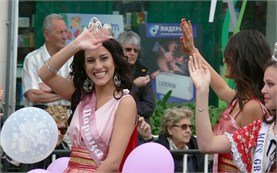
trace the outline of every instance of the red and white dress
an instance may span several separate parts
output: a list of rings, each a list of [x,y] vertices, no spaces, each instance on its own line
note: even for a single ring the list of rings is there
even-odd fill
[[[255,150],[257,146],[258,139],[259,133],[261,129],[262,126],[266,124],[261,121],[262,120],[256,120],[251,124],[232,134],[226,133],[225,133],[231,144],[231,148],[233,155],[234,160],[237,166],[241,172],[253,172],[252,163],[253,165],[253,160],[255,156]],[[271,170],[276,168],[271,168],[271,167],[276,160],[276,156],[268,155],[270,148],[274,150],[276,150],[276,146],[277,138],[274,134],[272,129],[273,125],[271,125],[271,127],[267,131],[265,143],[265,147],[262,162],[263,160],[263,172],[271,172]]]
[[[239,115],[240,111],[236,112],[233,117],[231,114],[236,106],[238,105],[238,100],[236,97],[229,105],[226,109],[226,110],[221,113],[221,116],[218,123],[217,124],[213,126],[213,131],[215,135],[222,135],[226,132],[231,134],[238,130],[242,129],[241,128],[237,123],[235,119]],[[234,162],[232,153],[225,153],[223,154],[215,154],[214,157],[213,172],[238,172],[239,170]],[[247,101],[255,100],[254,101],[258,102],[263,113],[264,114],[268,114],[268,113],[265,107],[258,99],[254,98],[250,100]]]

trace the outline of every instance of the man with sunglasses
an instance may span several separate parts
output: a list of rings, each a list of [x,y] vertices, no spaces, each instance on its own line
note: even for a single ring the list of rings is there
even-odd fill
[[[154,94],[152,88],[150,76],[147,74],[148,70],[148,69],[141,64],[138,59],[141,47],[140,42],[140,37],[135,32],[131,31],[125,31],[121,33],[120,33],[117,39],[117,40],[121,45],[123,48],[124,55],[127,59],[132,68],[133,74],[134,79],[133,84],[131,91],[131,95],[133,96],[135,100],[137,105],[138,115],[142,117],[146,120],[146,122],[150,124],[150,115],[151,117],[155,107]]]

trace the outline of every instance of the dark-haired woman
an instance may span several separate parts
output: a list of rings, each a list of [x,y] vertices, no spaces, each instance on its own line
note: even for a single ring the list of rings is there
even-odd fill
[[[241,31],[231,36],[224,51],[224,61],[227,67],[225,77],[228,78],[233,79],[235,83],[235,90],[229,87],[222,77],[214,70],[202,56],[199,56],[204,64],[208,67],[211,74],[211,81],[210,85],[213,90],[221,100],[225,101],[228,105],[227,109],[222,113],[219,121],[213,128],[214,134],[219,135],[223,134],[226,132],[231,133],[244,127],[256,120],[261,119],[263,115],[267,114],[262,95],[261,90],[264,84],[263,79],[264,69],[263,67],[265,63],[271,59],[271,49],[262,33],[252,30],[244,30],[246,31]],[[181,21],[181,26],[183,33],[183,37],[180,38],[184,51],[190,55],[199,54],[199,52],[194,45],[192,33],[192,26],[190,22],[183,19]],[[224,153],[215,156],[214,163],[214,172],[237,172],[238,168],[233,161],[232,155],[228,153]]]
[[[123,51],[119,43],[108,36],[110,34],[104,29],[99,29],[93,24],[89,29],[84,31],[72,42],[49,59],[40,70],[39,74],[42,80],[58,94],[72,103],[73,115],[70,126],[70,137],[72,146],[69,164],[65,172],[118,172],[121,164],[132,148],[131,146],[136,146],[136,123],[137,111],[135,102],[133,98],[128,92],[132,85],[131,71],[128,62],[123,59]],[[72,72],[73,81],[63,78],[56,73],[65,62],[73,55]],[[127,147],[130,150],[126,151]]]
[[[200,151],[204,153],[226,153],[231,152],[239,172],[252,172],[256,173],[273,172],[277,171],[276,163],[277,137],[277,124],[276,120],[277,96],[277,61],[273,60],[267,63],[263,79],[265,83],[261,91],[264,97],[265,106],[270,113],[263,116],[263,120],[256,120],[252,123],[232,133],[227,132],[222,135],[215,135],[212,131],[208,109],[208,103],[209,87],[211,80],[211,74],[207,66],[204,65],[199,58],[202,55],[198,54],[193,57],[190,57],[189,64],[189,69],[190,75],[196,88],[196,128],[197,140]]]

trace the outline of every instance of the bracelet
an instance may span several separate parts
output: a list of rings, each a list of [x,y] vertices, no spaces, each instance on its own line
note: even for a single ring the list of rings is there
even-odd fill
[[[52,67],[48,64],[48,60],[46,61],[45,62],[45,63],[48,69],[51,73],[57,73],[57,70]]]
[[[197,110],[198,112],[202,112],[206,110],[203,108],[198,108]]]

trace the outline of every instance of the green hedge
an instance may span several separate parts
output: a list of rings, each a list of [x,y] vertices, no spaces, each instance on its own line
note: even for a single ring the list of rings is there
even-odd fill
[[[172,92],[171,89],[163,98],[162,100],[157,100],[156,98],[156,106],[152,116],[150,120],[151,120],[151,124],[152,132],[154,135],[158,135],[160,134],[161,120],[162,115],[163,117],[164,112],[167,108],[176,107],[185,107],[191,110],[195,113],[195,104],[193,103],[168,103],[167,101],[169,98]],[[216,123],[220,116],[220,113],[225,110],[225,107],[219,107],[209,106],[209,111],[210,119],[213,126]],[[195,116],[193,116],[192,122],[194,126],[195,124]],[[192,130],[192,134],[195,135],[195,125],[194,128]]]

